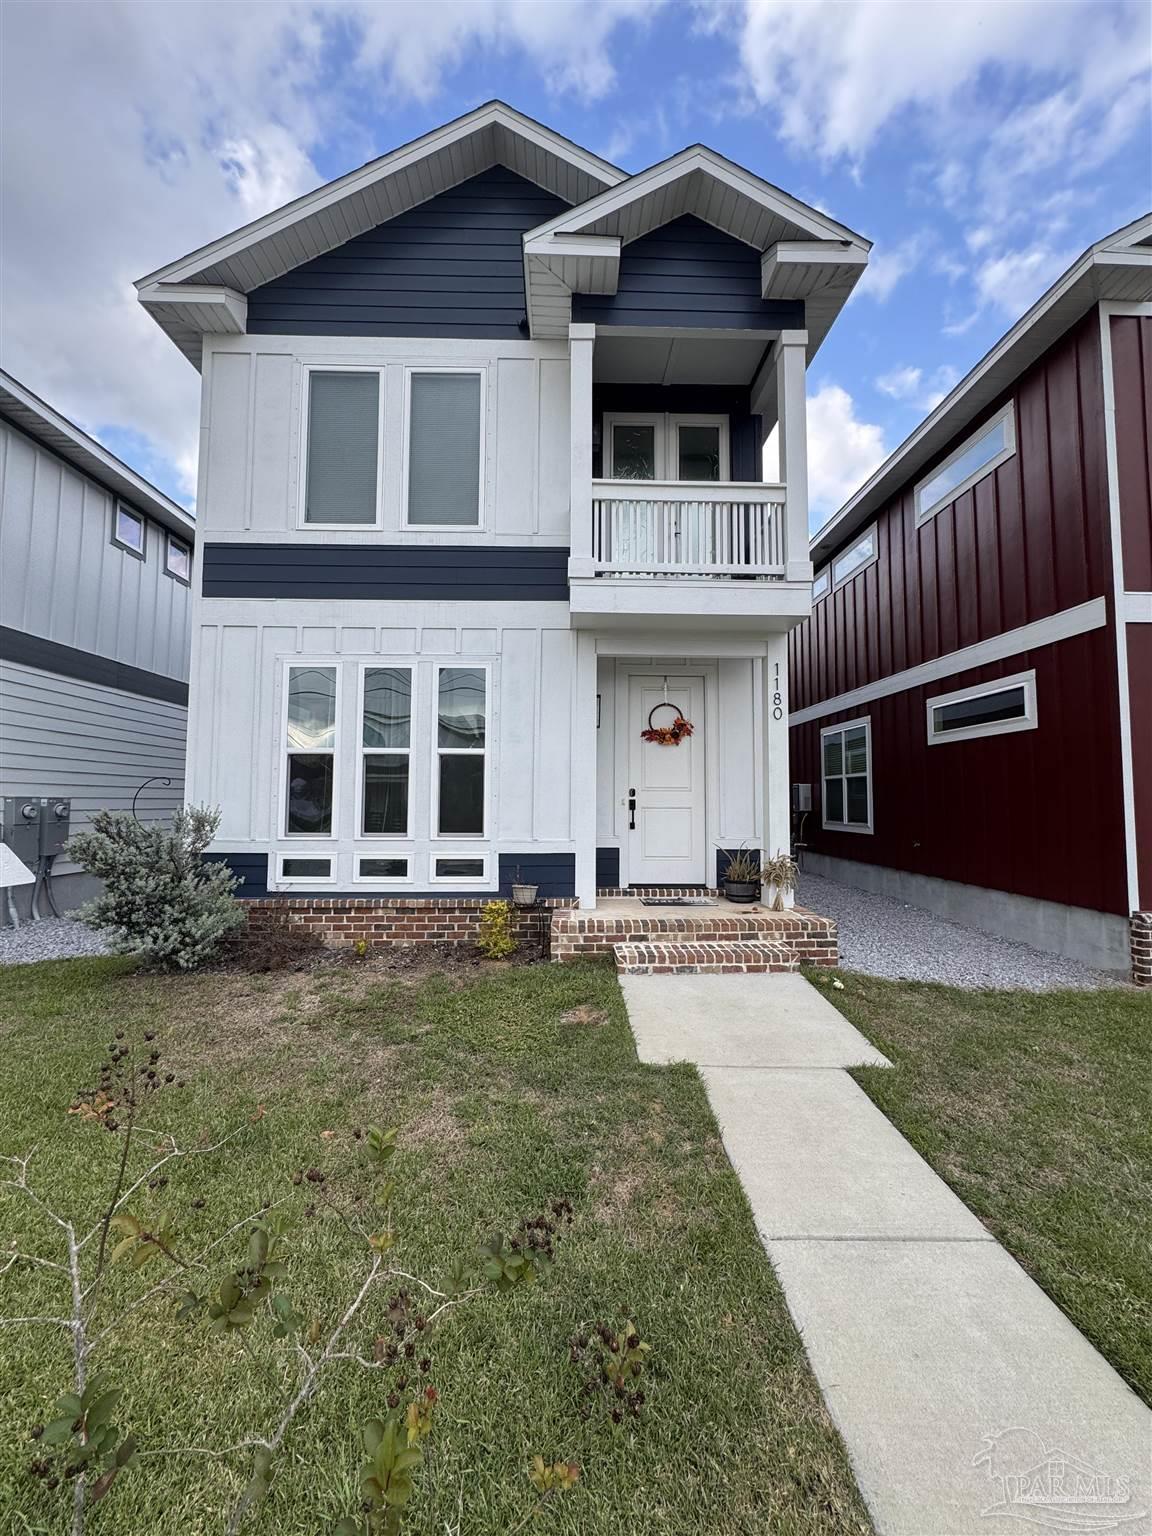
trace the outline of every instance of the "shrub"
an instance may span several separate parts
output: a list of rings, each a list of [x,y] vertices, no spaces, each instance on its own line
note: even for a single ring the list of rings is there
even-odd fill
[[[511,921],[512,911],[511,904],[505,900],[493,900],[485,904],[481,913],[478,946],[484,956],[490,959],[505,959],[517,949],[517,941],[513,934]]]
[[[224,864],[203,862],[201,855],[215,834],[220,813],[201,807],[189,807],[176,812],[171,829],[156,823],[142,824],[126,813],[101,810],[93,817],[91,828],[71,839],[68,851],[73,860],[104,882],[104,891],[78,914],[87,925],[104,931],[119,952],[138,952],[156,966],[185,970],[193,968],[211,956],[227,933],[244,923],[243,911],[231,893],[240,882]]]

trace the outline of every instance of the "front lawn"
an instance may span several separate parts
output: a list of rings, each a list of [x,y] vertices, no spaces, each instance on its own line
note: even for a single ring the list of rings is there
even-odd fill
[[[436,1416],[404,1525],[406,1535],[503,1536],[516,1529],[584,1536],[733,1536],[868,1532],[867,1518],[693,1069],[638,1064],[614,975],[600,966],[492,969],[405,980],[349,965],[267,976],[146,977],[121,960],[82,960],[0,970],[0,1153],[20,1157],[36,1146],[28,1177],[52,1208],[90,1223],[119,1149],[118,1136],[70,1109],[78,1089],[94,1086],[112,1033],[155,1031],[164,1066],[187,1084],[154,1094],[144,1120],[190,1146],[240,1130],[224,1150],[174,1163],[131,1206],[150,1229],[171,1214],[173,1252],[192,1255],[264,1202],[289,1201],[287,1296],[325,1338],[366,1272],[364,1251],[307,1180],[294,1186],[291,1175],[356,1151],[355,1128],[398,1126],[400,1149],[390,1165],[396,1242],[386,1262],[442,1288],[454,1258],[567,1198],[575,1217],[556,1239],[555,1267],[536,1285],[468,1300],[429,1329]],[[124,1392],[116,1420],[135,1433],[142,1456],[89,1513],[88,1532],[194,1536],[219,1532],[252,1471],[251,1453],[203,1455],[274,1426],[300,1365],[292,1344],[273,1345],[265,1317],[243,1333],[272,1365],[270,1381],[246,1355],[240,1334],[216,1337],[202,1320],[177,1323],[173,1299],[158,1296],[109,1338],[103,1363]],[[360,1426],[380,1411],[395,1373],[335,1363],[325,1385],[294,1421],[274,1468],[270,1495],[243,1527],[284,1536],[316,1536],[359,1508]],[[69,1336],[58,1326],[39,1324],[0,1331],[0,1529],[51,1536],[70,1528],[69,1492],[28,1471],[43,1447],[28,1436],[70,1384]],[[581,1416],[580,1375],[569,1359],[569,1338],[598,1320],[634,1319],[651,1350],[640,1419],[613,1424],[610,1397]],[[57,1316],[68,1309],[66,1276],[20,1264],[0,1279],[0,1314]],[[56,1260],[58,1231],[20,1192],[0,1197],[3,1243]],[[580,1464],[578,1486],[548,1498],[536,1517],[528,1468],[534,1455]],[[374,1337],[387,1331],[388,1284],[372,1293],[345,1346],[371,1356]],[[124,1263],[111,1272],[107,1315],[164,1271],[160,1258],[136,1278]],[[214,1279],[244,1261],[244,1228],[208,1261]]]
[[[873,1100],[1140,1394],[1152,1402],[1152,994],[1127,989],[1047,993],[970,991],[920,983],[887,981],[843,972],[844,991],[832,990],[831,975],[809,975],[892,1062],[896,1069],[860,1068],[852,1073]]]

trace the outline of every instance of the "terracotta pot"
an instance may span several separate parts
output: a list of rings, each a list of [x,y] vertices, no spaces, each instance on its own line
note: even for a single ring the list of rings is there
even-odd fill
[[[723,883],[725,896],[730,901],[736,903],[754,903],[759,899],[761,887],[759,882],[753,881],[733,881],[725,880]]]

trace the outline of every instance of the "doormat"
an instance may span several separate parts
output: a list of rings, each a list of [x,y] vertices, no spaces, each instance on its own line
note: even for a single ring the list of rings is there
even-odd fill
[[[716,901],[707,897],[674,897],[646,896],[640,898],[641,905],[648,906],[683,907],[714,907],[718,905]]]

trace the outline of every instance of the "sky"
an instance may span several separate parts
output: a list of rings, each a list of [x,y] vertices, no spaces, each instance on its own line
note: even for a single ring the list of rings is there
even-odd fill
[[[873,240],[870,268],[809,370],[810,489],[813,527],[823,523],[1085,247],[1152,207],[1152,7],[1144,0],[482,0],[293,4],[7,0],[0,7],[0,357],[5,368],[166,491],[191,506],[195,490],[199,376],[136,302],[132,281],[304,192],[496,96],[632,172],[701,141]]]

